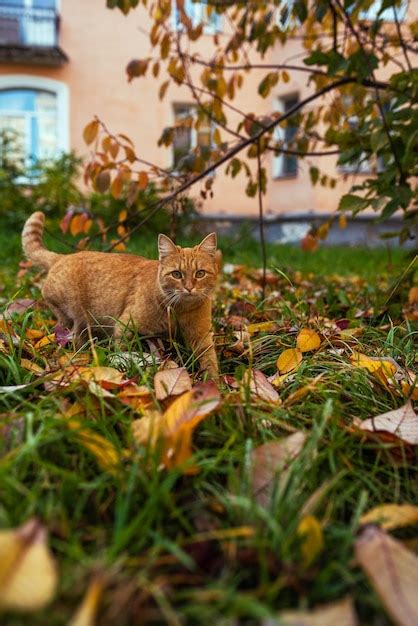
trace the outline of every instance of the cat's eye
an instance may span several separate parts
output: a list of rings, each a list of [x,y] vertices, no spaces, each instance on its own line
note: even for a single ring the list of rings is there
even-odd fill
[[[172,277],[176,279],[181,279],[182,277],[182,272],[177,270],[171,272]]]
[[[196,278],[203,278],[205,276],[206,272],[207,271],[200,269],[202,270],[197,270],[195,274]]]

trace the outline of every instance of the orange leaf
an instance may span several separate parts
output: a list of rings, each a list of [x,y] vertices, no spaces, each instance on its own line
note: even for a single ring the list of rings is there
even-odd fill
[[[285,350],[281,353],[277,361],[277,368],[281,374],[285,374],[297,369],[302,361],[302,352],[297,348],[293,348]]]
[[[311,351],[316,350],[321,346],[321,340],[318,334],[313,330],[307,328],[303,328],[299,333],[296,340],[297,348],[299,348],[302,353]]]
[[[145,189],[147,186],[149,181],[147,173],[144,171],[140,171],[138,175],[138,188],[141,190]]]
[[[99,123],[96,119],[87,124],[83,131],[83,138],[87,145],[91,144],[96,138],[99,130]]]

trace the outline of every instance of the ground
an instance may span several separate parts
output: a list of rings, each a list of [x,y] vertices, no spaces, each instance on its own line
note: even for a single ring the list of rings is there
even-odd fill
[[[386,541],[388,533],[414,557],[417,517],[384,525],[372,510],[380,504],[415,505],[417,481],[416,439],[410,440],[389,418],[376,434],[368,431],[366,421],[416,401],[414,328],[415,310],[411,258],[400,250],[321,249],[313,254],[288,246],[269,246],[266,294],[262,301],[259,245],[248,241],[223,242],[225,267],[215,306],[215,331],[222,376],[219,388],[201,382],[193,359],[178,345],[154,345],[134,338],[129,349],[153,354],[145,368],[139,358],[118,375],[112,345],[90,346],[77,355],[59,332],[53,337],[54,319],[39,303],[28,307],[27,299],[39,300],[40,277],[32,269],[17,276],[19,253],[18,235],[2,232],[1,298],[11,321],[3,323],[0,339],[0,485],[0,528],[14,529],[35,517],[39,524],[23,550],[19,568],[29,567],[24,558],[47,528],[47,558],[55,561],[59,574],[46,607],[26,615],[11,611],[6,614],[6,626],[67,624],[88,589],[86,611],[97,612],[99,626],[147,624],[291,624],[280,613],[290,610],[305,610],[350,597],[361,624],[384,626],[396,618],[396,603],[382,593],[364,562],[368,538],[365,514],[371,510],[378,541]],[[130,245],[153,255],[155,243],[147,237]],[[178,378],[170,378],[166,357],[189,371],[176,370]],[[18,565],[6,572],[11,585]],[[0,590],[0,606],[7,601]],[[150,415],[158,426],[150,428]],[[197,394],[209,402],[197,402]]]

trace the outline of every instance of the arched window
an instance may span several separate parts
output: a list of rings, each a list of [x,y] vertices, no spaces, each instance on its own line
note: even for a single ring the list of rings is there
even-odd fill
[[[0,78],[0,131],[10,130],[16,138],[15,143],[17,150],[16,157],[24,160],[27,165],[35,163],[39,160],[56,157],[60,152],[68,151],[68,91],[65,85],[52,80],[35,77],[12,76]]]

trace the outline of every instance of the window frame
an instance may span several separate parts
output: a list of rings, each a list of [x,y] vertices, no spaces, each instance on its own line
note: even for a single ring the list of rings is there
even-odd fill
[[[177,119],[176,114],[176,108],[186,107],[191,111],[192,123],[190,130],[190,152],[199,147],[198,136],[199,138],[199,129],[194,128],[197,119],[198,107],[195,102],[179,101],[173,101],[171,104],[172,126],[174,127]],[[169,166],[172,172],[174,173],[178,172],[174,157],[174,139],[171,148],[170,161]],[[208,117],[209,131],[210,147],[212,148],[214,144],[213,141],[213,133],[217,125]],[[211,175],[215,176],[215,170]]]
[[[197,2],[192,2],[192,0],[185,0],[185,9],[186,13],[192,22],[194,28],[203,21],[203,33],[207,35],[213,35],[222,32],[222,15],[215,12],[213,14],[217,16],[216,23],[212,25],[210,21],[205,20],[204,11],[207,5],[206,3],[201,1]],[[176,0],[172,0],[172,20],[173,30],[177,32],[181,30],[184,27],[178,19],[177,12],[177,7]],[[189,3],[194,7],[193,15],[190,15],[187,11],[187,4]]]
[[[57,112],[57,143],[55,152],[57,157],[63,153],[69,152],[70,148],[69,107],[69,90],[67,85],[59,81],[46,78],[28,75],[18,75],[6,75],[0,76],[0,91],[6,91],[16,89],[26,89],[34,91],[46,91],[54,94],[56,98]],[[25,154],[25,160],[30,159],[30,154]]]
[[[273,156],[272,169],[272,176],[273,180],[287,180],[296,179],[299,175],[299,168],[296,156],[296,172],[292,173],[284,173],[284,167],[285,159],[287,155],[282,152],[282,153]],[[298,91],[294,91],[283,95],[277,95],[274,99],[274,111],[284,115],[285,111],[285,102],[294,99],[296,99],[298,103],[300,100],[300,96]],[[274,128],[273,139],[276,141],[280,141],[284,144],[286,139],[285,134],[286,129],[282,128],[279,124]]]

